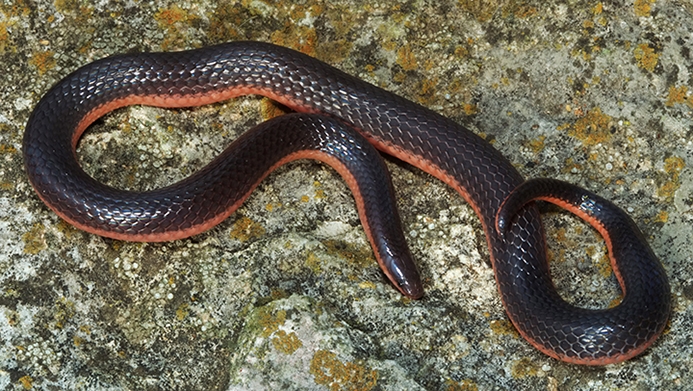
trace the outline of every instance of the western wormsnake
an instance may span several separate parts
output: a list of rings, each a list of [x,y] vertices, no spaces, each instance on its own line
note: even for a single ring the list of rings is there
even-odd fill
[[[579,188],[555,181],[532,182],[513,192],[524,180],[511,163],[488,143],[459,124],[428,109],[347,74],[320,61],[290,49],[259,42],[235,42],[188,51],[115,55],[89,64],[71,73],[44,95],[31,115],[24,134],[23,151],[27,173],[39,197],[62,218],[85,231],[122,240],[159,241],[180,239],[209,229],[231,214],[269,172],[285,162],[301,158],[317,158],[337,168],[354,192],[361,219],[382,270],[404,295],[419,299],[424,291],[404,238],[384,165],[368,143],[435,176],[458,191],[479,215],[486,235],[499,292],[507,314],[521,335],[539,350],[555,358],[577,364],[600,365],[624,361],[646,350],[663,330],[670,314],[670,288],[664,269],[633,221],[610,202]],[[208,104],[247,94],[262,94],[296,111],[310,114],[293,114],[263,123],[234,142],[223,154],[193,176],[165,188],[141,193],[119,190],[97,182],[81,169],[74,153],[79,138],[93,121],[116,108],[136,104],[166,107],[186,107]],[[595,310],[576,307],[561,299],[551,280],[539,210],[531,203],[521,206],[534,197],[563,205],[587,220],[604,235],[615,273],[624,294],[620,304],[612,308]]]

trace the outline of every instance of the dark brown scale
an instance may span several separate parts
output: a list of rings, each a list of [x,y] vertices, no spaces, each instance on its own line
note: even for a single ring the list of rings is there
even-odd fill
[[[105,234],[109,232],[177,232],[228,215],[229,206],[243,196],[243,186],[257,181],[262,170],[247,166],[238,176],[237,182],[211,182],[194,189],[188,187],[189,180],[148,193],[129,193],[106,187],[84,174],[73,157],[72,140],[76,127],[89,112],[112,101],[131,96],[171,96],[183,99],[243,89],[268,95],[299,111],[319,112],[341,120],[357,129],[379,149],[419,167],[450,184],[470,202],[481,219],[486,233],[499,290],[508,315],[523,336],[541,351],[556,358],[576,363],[596,365],[622,361],[639,353],[659,335],[668,315],[668,285],[627,285],[623,302],[615,308],[595,311],[577,308],[562,300],[552,284],[546,259],[544,238],[538,211],[534,206],[522,208],[503,241],[494,228],[496,212],[507,195],[523,181],[512,165],[485,141],[458,124],[423,107],[344,73],[324,63],[289,49],[259,42],[235,42],[186,52],[129,54],[111,57],[87,65],[67,77],[45,95],[30,118],[24,138],[25,164],[31,181],[42,199],[62,216],[83,228]],[[636,273],[645,274],[661,267],[656,259],[637,258],[626,267]],[[264,160],[278,160],[279,152],[269,145],[251,162],[258,165],[268,165]],[[386,223],[374,220],[363,223],[367,229],[380,233]],[[362,194],[366,203],[375,202],[383,196]],[[400,266],[410,271],[416,269],[405,260]],[[640,317],[648,322],[631,322],[632,317]],[[362,169],[356,168],[351,174],[357,177]],[[631,237],[624,240],[639,241],[643,238]],[[189,181],[204,175],[197,173]],[[646,296],[657,297],[645,302]],[[651,295],[653,289],[662,294]]]

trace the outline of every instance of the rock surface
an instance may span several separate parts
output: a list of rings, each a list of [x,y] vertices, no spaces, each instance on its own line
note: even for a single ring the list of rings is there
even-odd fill
[[[692,256],[693,65],[693,2],[642,0],[631,2],[398,1],[394,2],[334,1],[273,2],[269,1],[101,2],[16,0],[0,6],[0,256],[0,389],[169,390],[684,390],[691,384],[693,272]],[[207,233],[171,243],[148,244],[114,241],[84,233],[63,222],[39,201],[24,175],[21,151],[22,131],[32,109],[48,88],[78,66],[114,53],[186,49],[237,39],[269,41],[297,49],[457,120],[492,142],[527,177],[555,177],[592,189],[626,209],[642,229],[670,275],[674,307],[669,327],[652,348],[630,362],[598,368],[577,367],[548,358],[525,342],[509,323],[497,293],[483,233],[474,213],[454,191],[415,168],[389,161],[407,236],[425,280],[426,296],[418,302],[405,299],[388,283],[376,265],[349,191],[335,171],[314,162],[293,163],[272,174],[233,216]],[[169,110],[141,106],[119,110],[93,125],[80,142],[79,156],[86,170],[100,180],[122,188],[147,189],[169,184],[190,174],[217,155],[233,138],[277,109],[268,100],[252,97],[194,109]],[[597,233],[571,215],[544,207],[554,281],[567,301],[591,308],[606,307],[621,294]]]

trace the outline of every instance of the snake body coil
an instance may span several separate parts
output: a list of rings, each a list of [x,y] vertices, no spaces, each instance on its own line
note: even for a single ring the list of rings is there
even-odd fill
[[[37,105],[26,127],[23,149],[27,173],[40,198],[64,219],[87,231],[126,240],[171,240],[192,235],[216,225],[238,207],[259,180],[284,159],[275,143],[267,143],[242,166],[247,177],[242,187],[225,176],[215,182],[199,181],[211,170],[206,168],[186,181],[145,194],[120,191],[101,184],[82,172],[73,153],[80,136],[95,119],[116,108],[134,104],[174,107],[197,106],[248,94],[263,94],[299,112],[323,114],[339,120],[306,120],[305,128],[337,127],[343,122],[360,131],[377,149],[411,163],[455,188],[471,205],[482,221],[501,298],[514,325],[531,344],[550,356],[573,363],[597,365],[623,361],[645,350],[663,330],[670,312],[669,287],[664,270],[652,252],[613,261],[625,295],[620,305],[598,311],[578,308],[562,300],[551,282],[539,212],[533,204],[519,209],[515,219],[502,236],[495,230],[495,216],[505,198],[524,181],[511,164],[490,144],[458,124],[430,110],[342,72],[315,59],[289,49],[258,42],[236,42],[183,52],[126,54],[102,59],[78,69],[51,89]],[[381,260],[381,266],[402,292],[416,298],[422,293],[415,266],[405,257],[401,262]],[[360,214],[371,239],[393,222],[364,217],[365,211]],[[365,205],[378,200],[378,196],[366,196],[360,186],[351,187]],[[362,166],[341,169],[343,175],[361,178]],[[616,240],[635,241],[649,249],[641,235],[622,235]]]

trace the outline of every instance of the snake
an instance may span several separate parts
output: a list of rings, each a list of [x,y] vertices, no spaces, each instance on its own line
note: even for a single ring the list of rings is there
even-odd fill
[[[482,224],[499,295],[507,315],[519,334],[538,350],[555,359],[581,365],[603,365],[623,362],[645,351],[664,330],[671,312],[671,291],[665,270],[634,221],[613,203],[576,186],[553,180],[526,181],[510,162],[486,140],[450,118],[344,72],[313,57],[285,47],[263,42],[236,41],[186,51],[118,54],[88,63],[57,82],[38,102],[27,121],[22,148],[26,173],[39,198],[62,219],[87,232],[120,240],[141,241],[167,241],[185,238],[212,228],[232,214],[267,175],[282,164],[299,159],[317,159],[337,169],[353,192],[361,221],[382,272],[402,294],[414,299],[423,297],[423,283],[403,234],[393,188],[379,152],[417,167],[453,188],[470,204]],[[84,172],[77,160],[76,147],[84,131],[98,118],[116,109],[134,104],[173,108],[200,106],[251,94],[262,95],[296,112],[264,122],[242,135],[208,165],[178,183],[148,191],[127,191],[103,184]],[[564,301],[551,280],[544,231],[535,199],[553,202],[582,217],[604,236],[612,268],[622,290],[621,302],[611,308],[587,309]]]

